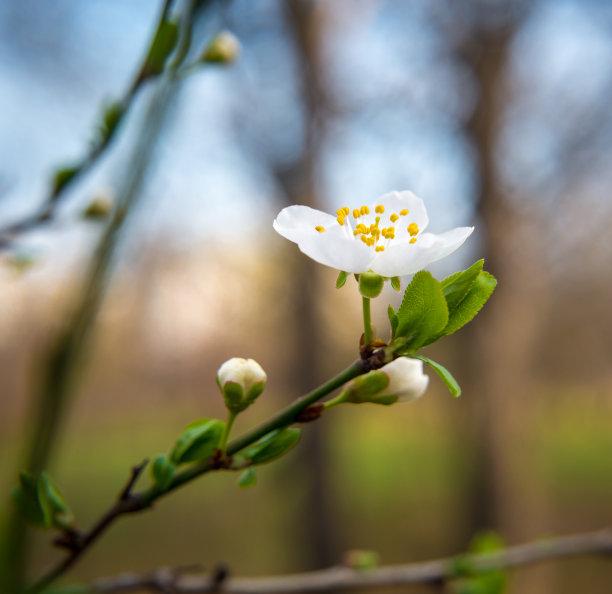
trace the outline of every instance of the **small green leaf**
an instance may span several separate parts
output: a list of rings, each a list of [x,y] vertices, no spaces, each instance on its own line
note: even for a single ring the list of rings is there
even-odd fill
[[[395,276],[390,279],[391,286],[395,291],[400,292],[401,288],[401,284],[399,276]]]
[[[484,571],[475,569],[471,560],[473,555],[468,554],[460,556],[456,559],[453,567],[455,575],[462,577],[455,585],[455,591],[460,594],[501,594],[505,590],[507,579],[507,571],[499,570]],[[495,532],[484,532],[476,535],[470,544],[469,551],[473,554],[479,554],[494,553],[504,549],[504,542]]]
[[[442,365],[426,357],[419,355],[411,355],[412,358],[420,359],[431,367],[438,375],[444,383],[451,393],[452,397],[458,398],[461,394],[461,388],[450,372]]]
[[[71,167],[66,167],[57,169],[53,174],[52,189],[52,194],[55,195],[59,193],[65,185],[69,183],[74,176],[79,172],[81,166],[73,166]]]
[[[346,281],[350,275],[350,273],[344,271],[340,271],[336,281],[336,287],[337,289],[341,288],[345,285]]]
[[[239,487],[246,488],[255,485],[257,478],[255,469],[253,467],[249,467],[240,474],[238,478],[237,483]]]
[[[258,442],[246,449],[242,454],[254,464],[262,464],[273,460],[285,454],[297,444],[300,436],[300,430],[295,428],[284,428],[272,432]]]
[[[450,315],[465,297],[470,288],[483,268],[484,260],[481,259],[465,270],[457,272],[441,281],[442,290],[447,302]]]
[[[47,524],[56,526],[63,529],[73,527],[74,521],[74,516],[66,503],[64,498],[47,474],[43,472],[39,477],[37,483],[39,501],[45,513]]]
[[[155,457],[151,466],[151,474],[154,482],[160,489],[165,490],[169,486],[176,471],[176,466],[167,456],[162,454]]]
[[[448,324],[443,328],[442,335],[448,335],[454,333],[474,318],[492,294],[496,286],[497,282],[492,275],[485,271],[481,271],[476,278],[464,298],[453,310],[449,317]]]
[[[166,60],[173,50],[176,45],[178,38],[178,27],[176,23],[168,20],[161,21],[149,50],[149,52],[142,70],[141,78],[145,78],[152,75],[160,74],[163,70]]]
[[[112,204],[109,199],[103,196],[99,196],[92,200],[83,212],[83,218],[93,220],[99,220],[107,218],[112,210]]]
[[[109,141],[116,129],[123,115],[125,110],[120,101],[114,101],[107,104],[103,107],[102,122],[99,127],[100,136],[103,143]]]
[[[50,518],[48,518],[39,500],[38,491],[38,480],[27,472],[20,472],[19,483],[12,491],[11,496],[19,511],[22,516],[28,523],[41,527],[46,528],[50,527]]]
[[[221,421],[216,419],[200,419],[188,425],[183,431],[179,437],[170,455],[170,460],[176,464],[201,460],[210,457],[218,446],[224,431],[225,424]]]
[[[395,335],[399,337],[406,337],[405,350],[414,351],[427,343],[428,339],[439,334],[448,323],[448,309],[440,284],[429,272],[421,271],[416,273],[406,290],[400,307],[397,313],[399,321]]]
[[[391,334],[392,338],[395,337],[396,332],[399,321],[399,319],[393,307],[389,304],[387,311],[391,327]]]

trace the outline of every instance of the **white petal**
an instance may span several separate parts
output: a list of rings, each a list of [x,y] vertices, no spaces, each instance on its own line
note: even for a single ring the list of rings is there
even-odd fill
[[[408,224],[413,222],[417,224],[421,232],[428,226],[429,221],[424,201],[413,193],[409,191],[393,191],[380,197],[375,204],[382,204],[385,208],[385,213],[389,216],[394,213],[398,213],[404,209],[409,209],[408,215],[401,217],[395,224],[398,231],[402,228],[406,233],[406,228]]]
[[[352,238],[338,236],[327,232],[321,233],[315,231],[316,235],[304,236],[297,242],[300,250],[311,258],[320,263],[346,272],[357,273],[365,272],[370,269],[374,254],[373,249]]]
[[[282,209],[274,221],[273,224],[274,229],[282,236],[292,241],[297,242],[306,235],[316,235],[320,234],[314,227],[321,226],[325,228],[326,232],[337,233],[342,231],[335,217],[324,212],[302,205],[294,205]]]
[[[418,235],[416,243],[412,244],[406,241],[393,243],[383,252],[378,253],[371,267],[373,271],[384,276],[402,276],[416,273],[430,264],[447,256],[459,248],[473,231],[475,227],[460,227],[438,235],[427,233]]]

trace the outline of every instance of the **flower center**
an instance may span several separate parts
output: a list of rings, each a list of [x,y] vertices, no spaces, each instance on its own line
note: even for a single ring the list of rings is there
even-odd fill
[[[353,209],[352,214],[349,207],[344,207],[336,211],[338,224],[351,232],[355,239],[359,239],[377,252],[382,252],[395,237],[396,228],[394,224],[402,225],[401,219],[409,214],[409,209],[402,209],[397,213],[385,214],[385,207],[379,204],[374,208],[375,214],[371,215],[368,206]],[[409,243],[415,244],[419,230],[417,223],[413,222],[407,225],[406,230],[410,236]],[[325,232],[326,228],[316,225],[315,229],[319,232]],[[351,214],[355,224],[354,231],[351,225]]]

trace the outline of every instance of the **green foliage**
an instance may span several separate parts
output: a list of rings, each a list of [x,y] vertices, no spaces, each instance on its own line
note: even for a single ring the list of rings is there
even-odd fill
[[[340,271],[336,281],[336,288],[341,288],[345,285],[346,281],[350,275],[350,273],[344,271]]]
[[[393,339],[395,336],[399,320],[398,316],[393,307],[389,304],[387,311],[391,327],[391,333]]]
[[[456,558],[454,570],[455,574],[463,578],[456,581],[453,585],[453,591],[457,594],[502,594],[505,589],[507,581],[507,572],[502,570],[480,571],[473,567],[470,554]],[[469,552],[473,554],[494,553],[504,549],[503,540],[495,532],[483,532],[475,536],[470,545]]]
[[[176,471],[176,466],[167,456],[162,454],[155,457],[151,466],[151,475],[154,482],[160,489],[164,490],[169,486]]]
[[[104,197],[100,196],[93,199],[84,211],[82,216],[86,219],[95,220],[101,220],[107,218],[112,209],[112,203]]]
[[[299,440],[301,431],[296,428],[282,428],[274,431],[242,452],[242,456],[249,460],[252,464],[261,464],[269,462],[285,454],[295,446]]]
[[[202,460],[210,457],[218,447],[222,436],[224,432],[225,425],[222,421],[215,419],[200,419],[189,424],[180,435],[170,455],[170,460],[175,464]]]
[[[421,271],[415,275],[406,290],[400,307],[397,312],[398,322],[395,334],[395,338],[401,338],[401,353],[412,352],[431,341],[431,338],[438,335],[447,324],[448,320],[448,309],[441,285],[429,272]]]
[[[257,480],[256,472],[253,467],[249,467],[240,474],[238,478],[237,483],[239,487],[246,488],[255,485]]]
[[[59,527],[63,529],[73,527],[74,517],[60,492],[46,473],[42,473],[37,477],[23,471],[20,475],[19,483],[12,493],[12,497],[21,514],[28,523],[43,528]]]
[[[160,74],[163,70],[166,60],[175,47],[178,39],[178,28],[177,23],[163,19],[160,23],[150,48],[142,70],[141,77],[143,79],[150,76]]]
[[[53,174],[52,187],[52,194],[55,195],[61,191],[65,185],[69,183],[72,178],[79,172],[81,166],[70,166],[70,167],[57,168]]]
[[[420,359],[431,367],[438,375],[444,383],[451,393],[452,397],[458,398],[461,394],[461,388],[450,372],[442,365],[426,357],[419,355],[412,355],[413,358]]]
[[[397,276],[390,278],[391,287],[396,291],[399,292],[401,289],[401,285],[400,278]]]
[[[369,550],[350,550],[345,554],[344,561],[346,566],[359,571],[367,571],[378,567],[380,563],[380,556],[377,552]]]
[[[113,101],[105,105],[102,112],[102,119],[99,128],[99,132],[102,143],[108,142],[111,138],[116,129],[118,124],[124,113],[125,109],[121,102],[117,101]]]

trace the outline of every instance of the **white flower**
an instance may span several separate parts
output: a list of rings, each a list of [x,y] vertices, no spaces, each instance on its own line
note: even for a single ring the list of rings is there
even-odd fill
[[[287,206],[277,216],[273,224],[274,229],[284,237],[296,243],[301,251],[318,262],[345,272],[356,273],[371,271],[386,277],[410,275],[447,256],[459,248],[473,231],[474,227],[459,227],[441,234],[424,233],[429,221],[423,200],[409,191],[394,191],[380,197],[373,205],[352,209],[345,207],[338,210],[335,216],[301,205]]]
[[[421,360],[403,357],[396,359],[379,369],[358,377],[347,385],[345,389],[337,399],[336,403],[346,402],[357,403],[367,402],[386,405],[415,400],[423,395],[429,383],[429,377],[423,373],[423,364]]]
[[[239,412],[251,405],[264,389],[267,378],[265,371],[255,360],[235,357],[222,364],[217,373],[217,382],[225,400],[227,408]]]

